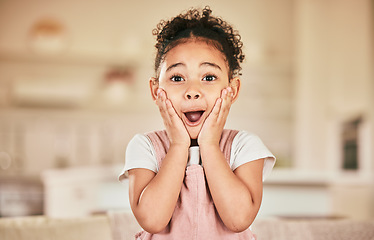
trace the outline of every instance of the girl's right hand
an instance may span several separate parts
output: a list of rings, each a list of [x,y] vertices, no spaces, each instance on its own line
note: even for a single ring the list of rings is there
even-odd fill
[[[190,137],[186,128],[181,119],[176,112],[171,102],[167,97],[166,93],[163,89],[159,88],[157,91],[157,96],[156,103],[159,108],[169,139],[171,144],[184,145],[188,148],[190,145]]]

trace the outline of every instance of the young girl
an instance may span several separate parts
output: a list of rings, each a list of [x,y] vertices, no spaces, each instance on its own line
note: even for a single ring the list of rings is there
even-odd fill
[[[228,24],[219,18],[211,16],[211,10],[207,7],[201,11],[193,9],[168,21],[162,21],[153,32],[157,37],[157,54],[155,64],[156,77],[151,78],[149,82],[152,97],[158,107],[165,126],[165,130],[136,135],[128,144],[124,171],[120,179],[128,172],[130,186],[129,195],[132,210],[138,222],[144,231],[136,235],[136,239],[254,239],[249,227],[256,217],[262,198],[262,181],[271,170],[275,162],[275,158],[258,137],[247,132],[223,129],[231,106],[237,98],[240,88],[240,80],[238,76],[240,65],[244,58],[239,34]]]

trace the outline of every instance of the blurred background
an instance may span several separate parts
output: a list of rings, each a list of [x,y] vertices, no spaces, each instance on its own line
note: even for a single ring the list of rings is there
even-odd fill
[[[0,217],[35,215],[45,215],[53,217],[76,217],[113,210],[129,208],[126,182],[122,185],[116,180],[125,162],[124,152],[128,141],[136,134],[163,128],[161,119],[149,93],[148,80],[153,74],[154,44],[153,29],[161,19],[167,19],[189,8],[210,5],[213,13],[233,24],[241,33],[246,60],[243,64],[242,87],[239,99],[232,108],[226,128],[243,129],[257,134],[277,157],[275,169],[264,185],[264,200],[258,217],[308,217],[370,219],[374,217],[374,0],[280,0],[184,1],[160,0],[156,1],[98,0],[86,1],[80,0],[48,1],[0,0]]]

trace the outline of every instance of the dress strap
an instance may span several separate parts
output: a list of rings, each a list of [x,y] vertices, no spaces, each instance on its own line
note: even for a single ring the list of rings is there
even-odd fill
[[[167,135],[166,130],[160,130],[162,131],[158,131],[150,132],[145,134],[150,140],[154,148],[158,165],[160,167],[162,163],[162,160],[165,158],[166,154],[167,153],[170,146],[170,141]]]
[[[232,143],[234,139],[238,132],[237,130],[224,129],[222,133],[221,139],[220,142],[220,148],[224,155],[228,163],[230,162],[231,151]]]
[[[161,166],[162,162],[162,161],[165,157],[168,150],[170,146],[170,141],[167,135],[166,130],[160,130],[162,131],[157,131],[146,133],[146,135],[150,140],[151,141],[154,148],[158,165]],[[229,164],[230,159],[232,143],[234,139],[238,132],[237,130],[224,129],[219,143],[221,151],[222,151],[225,157]]]

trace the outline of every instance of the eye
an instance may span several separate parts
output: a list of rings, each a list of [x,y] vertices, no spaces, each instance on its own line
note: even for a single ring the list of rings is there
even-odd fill
[[[179,82],[184,81],[183,77],[182,77],[178,75],[173,75],[170,79],[172,80],[170,81]]]
[[[202,79],[205,81],[209,81],[207,82],[213,81],[217,79],[217,77],[213,75],[207,75]]]

